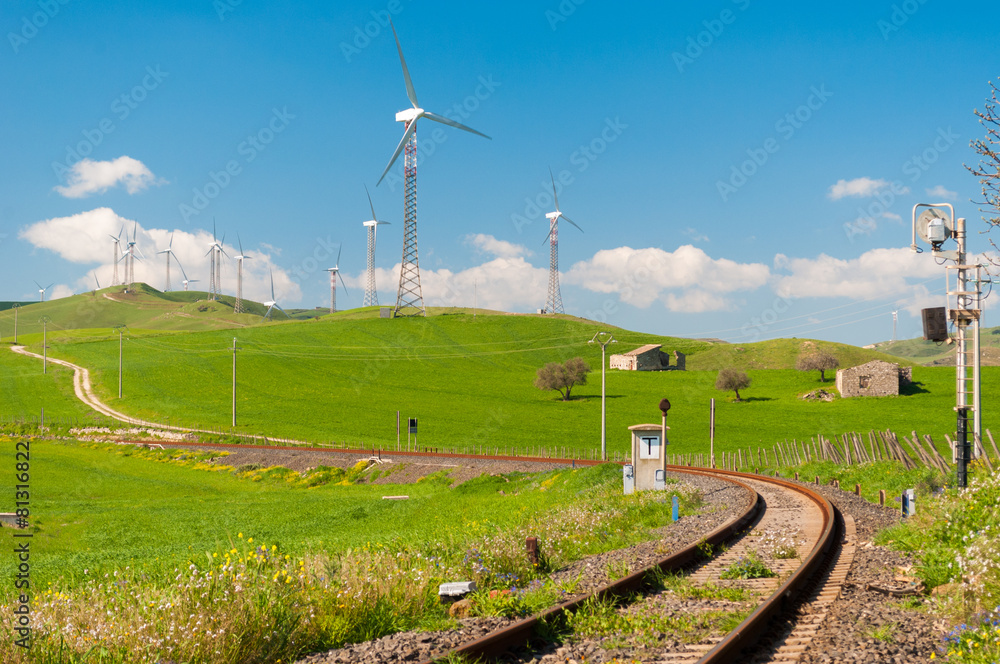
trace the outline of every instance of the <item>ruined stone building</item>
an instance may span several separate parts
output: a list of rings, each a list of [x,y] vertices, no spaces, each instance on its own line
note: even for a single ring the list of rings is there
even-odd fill
[[[912,368],[908,367],[902,368],[898,364],[880,360],[875,360],[864,364],[853,367],[838,370],[836,376],[836,386],[842,397],[871,396],[883,396],[898,395],[901,386],[908,384],[912,381]]]
[[[610,368],[615,369],[638,371],[652,371],[685,370],[686,355],[675,350],[673,353],[675,364],[670,365],[670,354],[662,351],[662,346],[658,344],[649,344],[622,354],[613,354],[610,359]]]

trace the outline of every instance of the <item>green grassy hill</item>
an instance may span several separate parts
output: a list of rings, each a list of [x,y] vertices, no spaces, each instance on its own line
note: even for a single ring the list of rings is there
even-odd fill
[[[225,302],[193,301],[197,294],[162,294],[147,288],[129,300],[101,291],[36,306],[50,316],[49,354],[90,367],[96,392],[111,406],[140,418],[204,428],[229,428],[234,336],[237,340],[237,432],[393,448],[396,443],[396,414],[420,419],[418,439],[422,445],[451,446],[483,445],[490,449],[560,447],[595,449],[600,437],[600,348],[587,340],[610,327],[570,316],[516,315],[455,309],[429,309],[427,318],[381,319],[377,307],[327,314],[315,320],[261,322],[259,316],[234,316]],[[843,367],[886,356],[850,346],[793,339],[738,345],[637,333],[612,328],[619,342],[607,350],[620,353],[650,342],[688,354],[688,372],[607,372],[608,448],[626,450],[629,425],[659,420],[658,401],[667,396],[674,406],[669,419],[675,451],[700,451],[707,442],[709,398],[717,398],[719,447],[874,428],[914,429],[939,436],[954,429],[952,370],[916,367],[914,388],[900,397],[811,402],[798,397],[821,386],[832,391],[832,379],[821,385],[816,374],[791,370],[801,350],[819,346],[837,354]],[[570,403],[532,386],[536,370],[545,363],[582,356],[594,369],[588,385],[575,388]],[[742,394],[748,401],[732,404],[732,395],[713,389],[718,368],[733,365],[746,368],[755,383]],[[108,327],[121,319],[129,323],[124,350],[124,399],[117,400],[118,338]],[[30,396],[0,406],[0,415],[37,411]],[[65,384],[41,396],[54,408],[53,400],[73,400]],[[21,341],[40,353],[40,333],[22,333]],[[984,391],[987,395],[1000,374],[984,371]],[[65,403],[59,407],[69,414],[79,406]],[[0,314],[1,328],[10,312]]]
[[[883,342],[876,345],[878,351],[919,364],[926,366],[954,366],[955,358],[955,346],[951,344],[932,342],[917,338],[892,342]],[[982,357],[981,361],[984,366],[1000,366],[1000,327],[981,328],[980,334]]]

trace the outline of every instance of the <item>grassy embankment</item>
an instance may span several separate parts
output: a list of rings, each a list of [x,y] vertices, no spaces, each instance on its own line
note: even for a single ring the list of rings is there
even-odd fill
[[[31,542],[31,574],[35,636],[34,661],[77,662],[91,648],[98,648],[104,663],[170,660],[190,662],[269,662],[409,628],[438,628],[452,624],[435,596],[440,582],[474,578],[480,587],[474,610],[519,615],[552,602],[571,587],[547,581],[548,573],[574,559],[650,538],[650,530],[669,521],[669,503],[649,494],[621,496],[620,469],[611,465],[533,475],[484,477],[452,488],[445,471],[408,486],[356,484],[378,470],[318,468],[303,474],[283,469],[213,469],[190,453],[34,441],[31,453],[31,507],[35,532]],[[4,588],[0,635],[9,655],[20,652],[10,646],[11,586]],[[524,554],[524,537],[539,536],[542,562],[534,567]],[[3,578],[14,578],[14,556],[5,556],[0,563]],[[685,515],[697,500],[681,494]],[[409,500],[382,500],[382,495],[409,494]],[[73,657],[57,659],[61,641]],[[0,531],[5,547],[14,543],[7,529]]]

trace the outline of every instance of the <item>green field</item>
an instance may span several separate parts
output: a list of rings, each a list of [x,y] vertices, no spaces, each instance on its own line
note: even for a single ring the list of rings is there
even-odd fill
[[[247,317],[224,313],[225,304],[200,301],[175,303],[178,295],[142,291],[139,302],[117,302],[88,294],[37,306],[50,306],[49,354],[89,367],[96,393],[112,407],[139,418],[199,428],[229,429],[231,418],[233,339],[237,338],[237,433],[395,449],[397,416],[419,418],[418,442],[423,446],[497,449],[597,449],[600,438],[600,347],[586,342],[606,326],[567,316],[542,316],[439,310],[426,318],[380,319],[375,308],[329,314],[315,320],[246,324]],[[821,387],[834,391],[831,373],[822,385],[817,374],[792,370],[800,350],[817,346],[835,353],[844,367],[887,356],[846,345],[792,339],[737,345],[643,334],[611,328],[619,342],[608,349],[619,353],[649,342],[688,354],[688,372],[607,372],[607,428],[609,451],[627,450],[629,425],[659,421],[658,402],[665,396],[674,404],[668,422],[674,452],[703,451],[707,443],[709,399],[717,398],[717,449],[877,428],[933,434],[938,441],[954,429],[954,370],[944,367],[914,367],[915,384],[898,397],[838,400],[831,403],[800,400],[798,396]],[[45,378],[31,377],[31,361],[16,359],[19,372],[6,378],[16,398],[0,405],[0,417],[39,411],[81,414],[63,371],[52,374],[53,388],[43,389]],[[560,361],[581,355],[594,369],[588,385],[576,387],[569,403],[532,385],[536,370],[547,362]],[[717,370],[725,365],[746,368],[753,381],[740,403],[713,388]],[[124,344],[124,399],[117,400],[118,338],[104,323],[121,319],[133,321]],[[991,394],[1000,384],[1000,368],[983,370],[983,394]],[[41,334],[29,331],[19,335],[30,350],[41,353]],[[985,398],[983,424],[988,427],[997,407]],[[74,313],[91,305],[101,308],[100,316],[81,318]]]
[[[84,579],[84,569],[91,578],[114,569],[143,569],[154,577],[208,551],[226,550],[242,537],[275,546],[292,555],[406,541],[415,546],[451,545],[534,519],[552,509],[569,506],[592,486],[620,483],[620,469],[611,465],[550,473],[538,476],[485,477],[452,488],[446,472],[406,485],[350,484],[352,480],[371,478],[371,472],[356,472],[311,488],[293,471],[243,471],[243,475],[197,462],[212,453],[147,451],[105,444],[63,443],[31,441],[30,502],[34,535],[31,541],[33,583],[41,587],[61,576],[70,587]],[[16,564],[14,556],[0,557],[0,578],[13,578]],[[6,457],[13,458],[14,442],[5,438],[1,443]],[[409,494],[409,500],[382,500],[383,495]],[[2,529],[4,543],[11,544],[10,529]],[[381,466],[377,470],[391,473],[392,466]],[[170,459],[185,454],[184,462]]]

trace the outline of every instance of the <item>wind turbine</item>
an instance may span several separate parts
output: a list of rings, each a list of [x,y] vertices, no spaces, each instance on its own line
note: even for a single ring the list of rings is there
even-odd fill
[[[164,293],[171,290],[170,261],[171,254],[179,264],[181,264],[172,250],[172,242],[174,234],[172,231],[167,249],[158,251],[157,254],[166,254],[166,279]]]
[[[188,284],[193,283],[200,281],[196,279],[188,279],[184,270],[178,261],[178,264],[182,271],[183,278],[183,282],[184,291],[187,292],[188,290]]]
[[[560,217],[583,232],[579,226],[560,211],[556,189],[554,182],[554,178],[550,167],[550,177],[552,182],[554,203],[556,208],[554,212],[546,213],[546,217],[550,223],[550,229],[547,239],[550,244],[550,264],[547,299],[545,313],[564,313],[559,280],[558,255],[558,224]]]
[[[118,274],[118,264],[121,259],[121,253],[120,249],[121,235],[124,230],[124,223],[118,235],[116,236],[108,234],[113,241],[114,244],[113,249],[114,254],[113,257],[113,275],[112,286],[117,286],[119,281]]]
[[[342,244],[339,250],[336,264],[334,267],[325,269],[330,273],[330,290],[331,296],[330,313],[334,313],[337,311],[336,306],[336,281],[339,275],[342,284],[346,294],[347,290],[346,283],[344,283],[343,279],[339,272],[339,261],[342,251]]]
[[[36,281],[34,281],[38,287],[40,295],[40,302],[45,302],[45,292],[55,283],[51,283],[47,286],[43,287]]]
[[[405,128],[403,136],[379,180],[379,184],[405,148],[404,167],[404,243],[400,278],[394,315],[425,315],[420,282],[417,242],[416,168],[417,164],[417,147],[416,130],[418,119],[425,117],[430,120],[460,129],[489,139],[490,137],[469,127],[443,116],[427,111],[419,106],[398,37],[390,18],[390,25],[392,29],[400,58],[407,95],[413,107],[396,113],[396,121],[404,123]]]
[[[379,305],[378,300],[375,276],[375,253],[377,234],[377,226],[390,223],[391,222],[378,221],[374,209],[370,194],[365,186],[366,193],[369,201],[372,214],[372,218],[362,224],[367,228],[367,260],[365,293],[363,303],[364,307]]]
[[[268,301],[263,303],[264,306],[268,307],[267,310],[262,318],[270,318],[271,311],[276,308],[286,315],[286,318],[291,318],[281,307],[277,302],[274,294],[273,273],[269,270],[270,275],[271,295],[271,299]]]
[[[234,314],[244,313],[242,303],[242,283],[243,261],[252,258],[243,251],[240,237],[238,233],[238,239],[240,254],[234,258],[237,260],[238,275],[237,292],[234,308]]]
[[[217,300],[221,292],[221,255],[227,255],[222,245],[224,242],[224,235],[221,241],[217,239],[215,221],[213,217],[213,240],[207,253],[206,256],[211,255],[210,270],[210,300]]]
[[[126,231],[127,251],[125,255],[126,263],[125,269],[126,273],[125,278],[127,286],[131,287],[134,283],[134,264],[136,257],[136,251],[144,260],[144,256],[137,246],[137,220],[134,225],[132,240],[128,240],[128,236]]]
[[[896,330],[898,318],[898,310],[894,310],[896,311],[892,311],[893,326],[892,343],[896,342]]]

